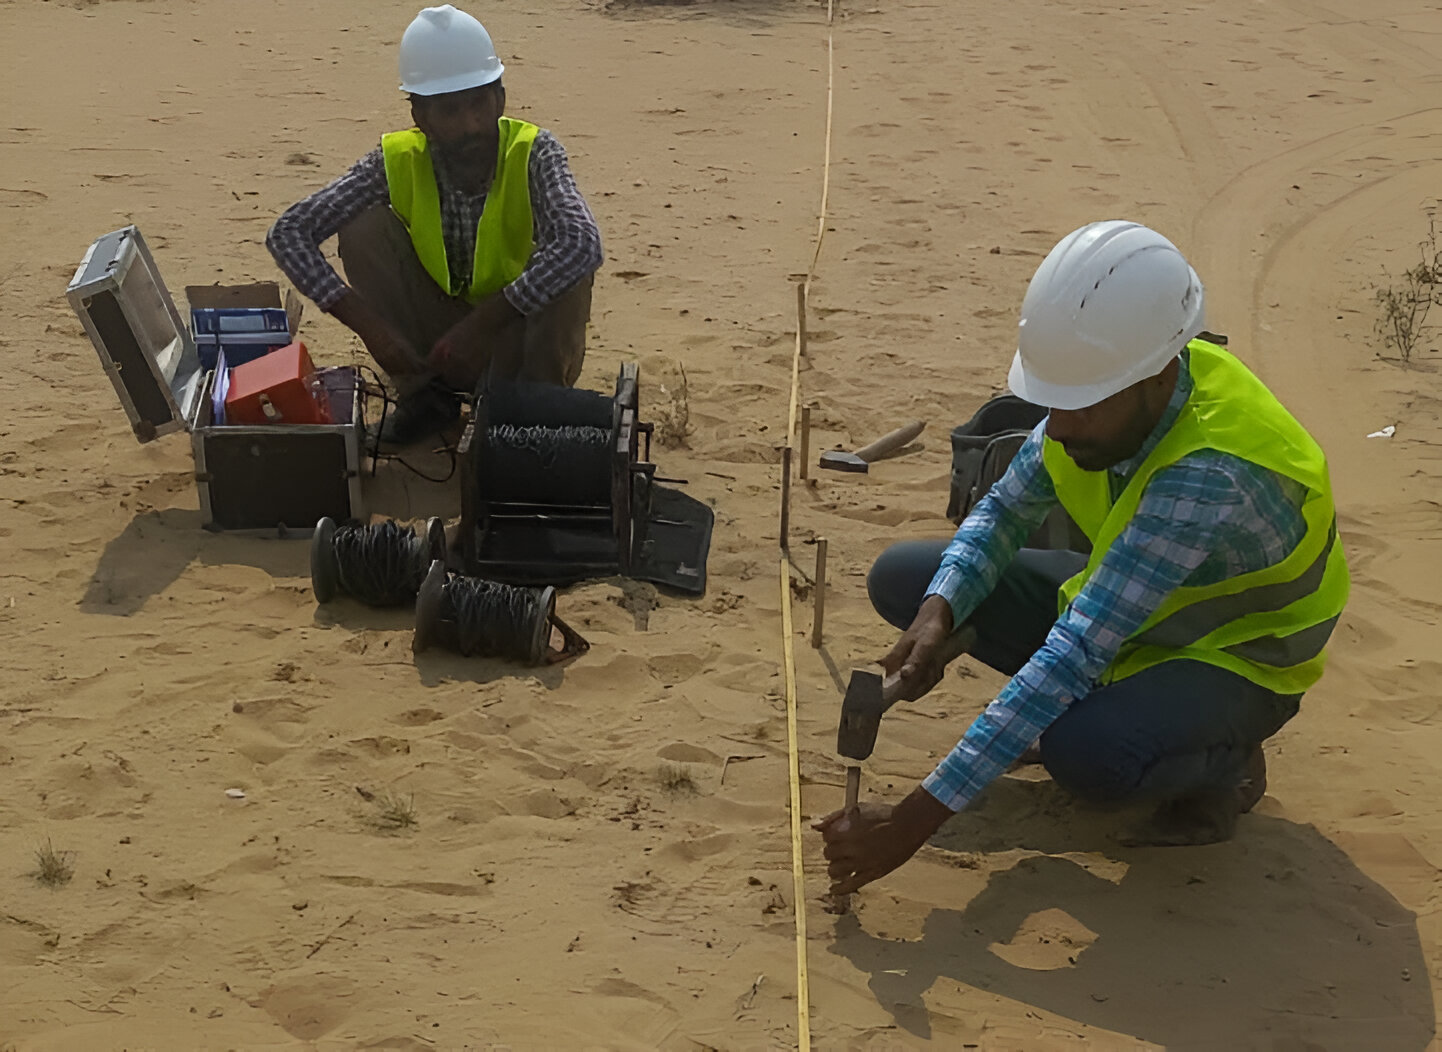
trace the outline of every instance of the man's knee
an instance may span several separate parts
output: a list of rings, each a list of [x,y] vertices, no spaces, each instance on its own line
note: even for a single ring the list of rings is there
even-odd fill
[[[585,355],[587,331],[591,314],[594,274],[588,274],[563,296],[559,313],[557,340],[559,355],[559,368],[562,383],[567,386],[574,386],[582,370]]]
[[[1055,782],[1077,797],[1096,803],[1120,803],[1138,794],[1151,761],[1126,742],[1117,738],[1112,731],[1088,719],[1084,711],[1073,709],[1062,716],[1041,736],[1040,745],[1042,763]]]
[[[573,386],[581,373],[584,361],[587,329],[590,317],[594,275],[588,274],[563,294],[525,322],[524,352],[517,376],[522,379]]]
[[[926,588],[940,563],[941,546],[909,541],[896,544],[883,551],[873,564],[867,578],[868,595],[875,610],[894,627],[906,629],[915,618]]]
[[[349,269],[361,261],[394,256],[399,247],[405,247],[413,253],[406,228],[387,205],[377,205],[364,211],[342,226],[337,233],[337,251],[342,261]]]

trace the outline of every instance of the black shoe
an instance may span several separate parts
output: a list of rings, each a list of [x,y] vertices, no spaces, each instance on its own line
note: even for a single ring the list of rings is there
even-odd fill
[[[379,433],[379,441],[381,445],[402,446],[410,445],[433,436],[458,420],[460,413],[460,399],[458,395],[439,383],[430,383],[401,399],[390,410]]]

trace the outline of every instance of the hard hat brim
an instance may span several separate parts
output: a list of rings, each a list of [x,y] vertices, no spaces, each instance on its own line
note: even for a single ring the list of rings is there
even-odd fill
[[[1014,356],[1008,376],[1008,383],[1012,393],[1026,401],[1050,410],[1073,410],[1087,408],[1118,392],[1121,388],[1113,388],[1109,385],[1065,386],[1046,383],[1028,374],[1019,351]]]
[[[1196,334],[1187,333],[1123,375],[1101,383],[1086,385],[1058,385],[1045,382],[1028,373],[1019,350],[1015,353],[1008,377],[1008,384],[1013,393],[1024,400],[1046,408],[1066,411],[1088,408],[1126,389],[1134,384],[1158,374],[1182,351]]]
[[[481,73],[468,73],[436,81],[403,82],[398,90],[412,95],[428,97],[454,93],[469,90],[491,84],[501,79],[505,66],[498,61],[494,70]]]

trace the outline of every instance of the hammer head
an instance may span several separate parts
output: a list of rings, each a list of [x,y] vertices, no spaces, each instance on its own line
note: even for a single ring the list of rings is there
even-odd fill
[[[873,751],[881,718],[888,707],[883,700],[883,683],[880,674],[863,669],[853,669],[843,701],[838,730],[837,751],[842,756],[857,760],[866,760]]]
[[[870,463],[853,453],[839,450],[823,452],[820,458],[819,466],[826,469],[864,473],[868,472]]]

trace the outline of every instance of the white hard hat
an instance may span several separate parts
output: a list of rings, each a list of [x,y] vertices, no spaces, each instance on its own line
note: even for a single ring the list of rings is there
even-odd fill
[[[407,28],[400,43],[399,53],[400,89],[413,95],[429,96],[461,91],[492,83],[500,78],[504,70],[488,33],[477,18],[448,5],[424,8]]]
[[[1063,238],[1040,264],[1028,287],[1021,310],[1017,352],[1009,374],[1010,389],[1022,399],[1050,408],[1068,410],[1089,407],[1160,371],[1204,328],[1204,291],[1200,279],[1177,248],[1161,234],[1134,222],[1114,220],[1088,224]]]

